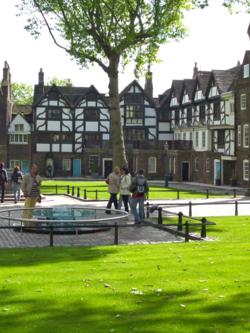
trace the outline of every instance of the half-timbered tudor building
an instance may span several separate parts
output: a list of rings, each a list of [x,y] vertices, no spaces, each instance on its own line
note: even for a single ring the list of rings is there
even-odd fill
[[[193,181],[217,184],[229,184],[235,173],[235,163],[236,159],[234,138],[235,134],[234,91],[234,86],[238,75],[240,66],[227,70],[222,71],[200,72],[195,65],[193,79],[173,81],[171,86],[168,108],[166,105],[166,112],[170,114],[171,124],[171,128],[174,133],[174,141],[169,144],[168,158],[169,160],[169,172],[173,179],[181,181]]]

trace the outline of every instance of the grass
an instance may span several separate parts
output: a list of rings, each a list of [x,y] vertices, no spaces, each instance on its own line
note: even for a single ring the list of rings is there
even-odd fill
[[[100,200],[109,200],[109,194],[107,190],[107,186],[104,181],[61,181],[47,180],[43,182],[42,192],[45,194],[55,194],[56,189],[55,186],[58,185],[57,190],[59,194],[63,194],[67,193],[67,186],[71,187],[70,188],[70,193],[72,193],[72,187],[74,187],[75,195],[77,195],[77,188],[80,187],[80,196],[84,198],[84,188],[86,191],[87,199],[95,200],[96,198]],[[150,200],[157,199],[178,199],[176,198],[185,199],[206,198],[206,192],[184,191],[179,191],[179,196],[177,189],[173,188],[168,188],[156,186],[150,186],[149,198]],[[213,193],[209,194],[209,198],[217,198],[228,197],[233,196],[233,191],[230,196],[230,194]]]
[[[73,248],[15,249],[0,249],[0,294],[0,321],[1,333],[48,333],[52,332],[73,333],[101,333],[105,332],[124,333],[132,332],[149,333],[241,333],[250,332],[249,308],[250,296],[249,292],[250,284],[249,272],[250,268],[250,217],[217,217],[210,219],[217,222],[217,226],[208,226],[208,235],[213,237],[216,241],[205,242],[173,243],[156,245],[116,246]]]

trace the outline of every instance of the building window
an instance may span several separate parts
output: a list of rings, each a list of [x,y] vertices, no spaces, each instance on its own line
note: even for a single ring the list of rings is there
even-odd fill
[[[99,156],[97,155],[90,155],[89,158],[89,172],[92,173],[98,173],[99,169]]]
[[[126,105],[125,108],[126,123],[129,124],[143,124],[143,106],[141,105]]]
[[[247,124],[246,123],[243,127],[243,146],[244,148],[248,148],[249,146],[249,125]]]
[[[249,160],[243,160],[243,180],[248,181],[249,181]]]
[[[195,172],[199,171],[199,159],[197,156],[194,161],[194,171],[197,171]]]
[[[24,124],[15,124],[15,132],[20,132],[24,131]]]
[[[237,143],[240,148],[241,144],[241,125],[238,125],[237,130],[237,140],[238,142]]]
[[[94,108],[91,108],[84,110],[84,113],[85,121],[98,121],[99,117],[99,112]]]
[[[176,172],[176,158],[174,155],[173,160],[173,174],[177,173]]]
[[[243,67],[243,78],[248,78],[249,76],[249,64],[245,64]]]
[[[246,110],[246,94],[241,94],[240,97],[240,109],[242,110]]]
[[[210,158],[207,158],[206,161],[206,172],[209,173],[211,168],[211,162]]]
[[[220,120],[220,101],[216,101],[218,102],[213,103],[213,112],[214,120]]]
[[[28,135],[24,134],[11,134],[10,137],[10,143],[13,144],[27,144],[28,142]]]
[[[151,173],[156,173],[157,165],[157,161],[156,157],[149,157],[148,160],[148,173],[153,174]]]
[[[59,142],[60,140],[60,135],[58,134],[53,134],[52,139],[53,142]]]
[[[145,130],[143,129],[127,128],[126,128],[124,132],[125,136],[125,140],[128,141],[144,141],[145,139]]]
[[[50,120],[60,120],[61,118],[61,111],[57,109],[51,109],[47,110],[47,119]]]
[[[225,131],[223,130],[218,130],[217,134],[218,134],[217,140],[218,146],[218,148],[224,148],[225,146]]]
[[[191,131],[189,134],[190,141],[192,141],[193,137],[192,133],[193,134]]]
[[[18,160],[10,160],[9,165],[10,168],[13,169],[18,165],[19,166],[20,165],[20,161]]]
[[[187,123],[190,124],[192,123],[192,107],[188,107],[187,110]]]
[[[206,146],[206,132],[202,132],[202,147],[205,148]]]
[[[195,143],[196,147],[199,147],[199,132],[196,132],[195,135]]]
[[[183,140],[186,141],[186,132],[184,132],[183,135]]]
[[[200,122],[204,123],[205,121],[205,104],[203,104],[199,106],[199,118]]]
[[[62,170],[65,171],[71,171],[71,160],[69,159],[63,159],[62,162]]]

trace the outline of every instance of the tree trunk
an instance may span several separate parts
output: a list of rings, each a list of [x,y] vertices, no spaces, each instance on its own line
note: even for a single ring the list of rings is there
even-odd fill
[[[110,99],[111,121],[111,135],[113,158],[113,168],[116,166],[122,167],[128,165],[127,161],[125,148],[124,141],[123,129],[121,119],[120,107],[119,98],[118,72],[119,60],[119,56],[115,55],[112,55],[109,60],[109,70],[108,74],[109,78],[109,95]]]

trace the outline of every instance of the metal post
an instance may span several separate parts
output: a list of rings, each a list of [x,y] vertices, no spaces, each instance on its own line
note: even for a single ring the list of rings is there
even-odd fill
[[[189,216],[192,217],[192,203],[190,200],[189,205]]]
[[[72,187],[72,196],[76,195],[75,194],[75,189],[73,185]]]
[[[70,192],[70,188],[68,184],[67,186],[67,193],[69,196]]]
[[[87,197],[87,191],[88,190],[84,189],[84,198],[86,201]]]
[[[150,205],[148,201],[146,204],[146,217],[149,218],[150,217],[149,206]]]
[[[115,223],[114,232],[114,244],[117,245],[118,245],[118,225],[119,224]]]
[[[178,231],[182,231],[182,222],[183,214],[184,213],[180,212],[178,214],[178,222],[177,229]]]
[[[77,196],[79,199],[80,195],[80,188],[78,186],[77,191]]]
[[[206,198],[209,199],[209,191],[210,190],[206,189]]]
[[[206,238],[206,226],[207,222],[206,218],[203,217],[201,220],[202,223],[201,228],[201,238]]]
[[[189,223],[187,220],[185,223],[185,242],[189,242]]]
[[[96,192],[96,200],[98,200],[98,190],[94,191]]]
[[[55,185],[56,189],[56,194],[58,194],[58,185]]]
[[[163,223],[162,212],[162,207],[158,207],[158,224],[162,224]]]
[[[235,201],[235,216],[238,216],[238,201]]]
[[[233,189],[234,197],[235,199],[236,197],[236,189]]]
[[[53,226],[50,226],[50,247],[53,247]]]
[[[181,191],[177,190],[177,198],[179,201],[180,197],[180,192]]]

